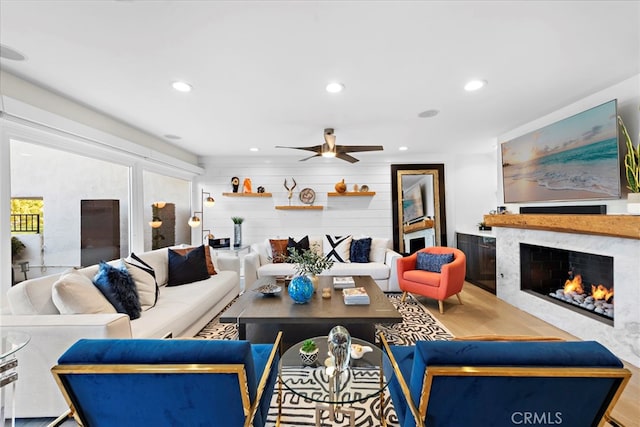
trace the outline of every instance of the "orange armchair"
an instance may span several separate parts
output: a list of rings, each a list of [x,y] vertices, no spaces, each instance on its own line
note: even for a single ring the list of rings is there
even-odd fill
[[[459,294],[463,287],[466,271],[466,258],[464,253],[458,249],[449,247],[428,247],[420,250],[408,256],[397,259],[397,270],[399,286],[403,292],[402,301],[403,303],[408,292],[414,293],[427,297],[437,299],[440,313],[443,313],[443,300],[455,294],[462,305],[462,301]],[[442,265],[440,273],[416,269],[417,257],[418,252],[425,252],[433,254],[453,254],[454,258],[452,262]]]

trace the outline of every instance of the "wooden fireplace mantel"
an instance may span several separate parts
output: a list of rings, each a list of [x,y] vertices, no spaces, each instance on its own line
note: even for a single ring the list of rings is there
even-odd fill
[[[559,214],[496,214],[484,216],[484,221],[487,226],[498,227],[531,229],[571,233],[599,235],[613,237],[640,239],[640,216],[626,215],[585,215]]]

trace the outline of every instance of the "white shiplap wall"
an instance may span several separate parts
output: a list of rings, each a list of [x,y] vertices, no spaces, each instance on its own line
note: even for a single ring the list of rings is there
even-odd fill
[[[215,237],[233,237],[232,215],[245,217],[243,227],[243,243],[252,243],[275,237],[285,238],[289,236],[299,238],[305,235],[345,234],[392,238],[392,225],[390,164],[366,162],[351,164],[323,159],[313,159],[306,162],[298,162],[296,158],[287,158],[272,161],[225,158],[208,158],[203,160],[204,175],[200,176],[194,187],[194,200],[198,200],[201,188],[211,193],[216,200],[216,206],[204,210],[204,228],[211,228]],[[299,191],[308,186],[316,192],[315,205],[324,205],[324,210],[276,210],[275,205],[288,205],[287,192],[283,185],[285,178],[290,186],[294,177],[297,183],[291,203],[300,206]],[[251,178],[254,192],[259,185],[265,187],[265,191],[273,193],[273,198],[243,198],[223,197],[222,192],[232,192],[230,181],[233,176],[239,177],[241,184],[245,177]],[[350,192],[355,184],[366,185],[377,194],[371,197],[328,198],[326,193],[335,191],[334,185],[343,178]],[[195,233],[193,241],[198,241]]]

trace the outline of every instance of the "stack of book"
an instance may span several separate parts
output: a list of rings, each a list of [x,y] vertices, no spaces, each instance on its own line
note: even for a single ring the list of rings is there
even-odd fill
[[[359,287],[357,288],[351,288],[343,289],[343,298],[346,305],[366,305],[370,304],[370,299],[364,287]]]
[[[355,282],[352,276],[336,276],[334,277],[333,278],[333,283],[334,289],[338,289],[353,288],[355,287]]]

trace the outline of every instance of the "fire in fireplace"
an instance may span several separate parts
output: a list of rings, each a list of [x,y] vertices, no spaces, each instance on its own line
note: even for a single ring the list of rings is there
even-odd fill
[[[520,243],[521,271],[521,290],[561,304],[565,306],[611,324],[614,318],[613,287],[613,257]]]
[[[571,278],[566,280],[563,288],[557,290],[549,295],[554,298],[565,301],[596,313],[613,319],[614,315],[613,294],[613,289],[610,289],[601,284],[587,286],[583,286],[582,275],[578,274]]]

